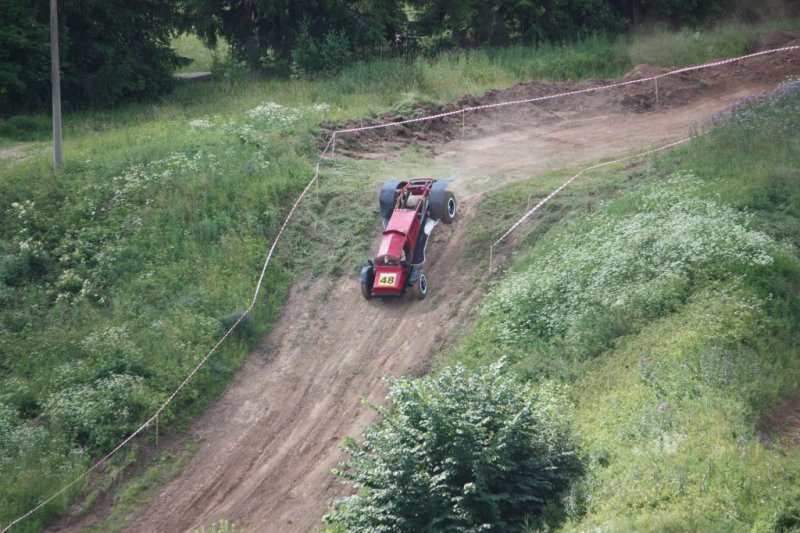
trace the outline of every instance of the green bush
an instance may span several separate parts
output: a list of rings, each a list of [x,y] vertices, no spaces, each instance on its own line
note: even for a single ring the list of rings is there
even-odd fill
[[[0,0],[0,13],[4,14],[0,22],[0,115],[4,115],[16,108],[31,104],[31,91],[49,81],[49,47],[48,43],[49,33],[47,27],[37,20],[37,9],[34,3],[27,0]],[[8,125],[0,121],[0,136],[9,136],[7,132]]]
[[[92,384],[82,384],[60,391],[52,396],[44,408],[44,414],[51,426],[61,429],[67,434],[71,441],[96,453],[109,451],[134,429],[141,420],[155,408],[157,399],[141,377],[121,374],[113,374],[98,380]]]
[[[319,42],[311,36],[305,27],[297,40],[291,55],[291,70],[296,75],[312,75],[320,73],[337,73],[354,60],[349,39],[343,31],[330,31],[323,41]]]
[[[49,117],[39,115],[35,116],[20,115],[4,119],[0,119],[0,137],[11,139],[17,141],[36,141],[47,140],[52,134],[52,123]]]
[[[390,390],[391,410],[374,406],[382,420],[366,430],[363,445],[348,438],[344,448],[351,458],[335,473],[359,490],[358,494],[338,501],[336,509],[326,517],[329,522],[350,531],[472,531],[494,529],[501,531],[518,528],[528,520],[538,520],[548,505],[556,502],[580,467],[570,436],[566,407],[561,388],[550,386],[534,388],[517,383],[504,370],[502,363],[497,363],[475,374],[459,366],[446,369],[437,375],[414,380],[401,379],[394,382]]]

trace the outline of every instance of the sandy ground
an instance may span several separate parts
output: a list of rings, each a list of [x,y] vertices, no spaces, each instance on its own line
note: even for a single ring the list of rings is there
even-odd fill
[[[437,226],[429,251],[430,294],[426,300],[364,301],[356,279],[301,281],[294,287],[280,319],[243,366],[222,398],[195,422],[188,438],[202,440],[199,450],[178,478],[166,484],[128,524],[128,531],[175,532],[206,526],[224,518],[252,531],[306,531],[319,529],[330,499],[348,492],[329,472],[342,457],[338,447],[343,435],[360,436],[361,426],[372,421],[371,410],[359,404],[362,397],[380,402],[387,388],[383,377],[420,374],[427,368],[434,353],[446,342],[452,343],[479,303],[470,267],[457,261],[480,193],[508,181],[535,176],[540,173],[650,147],[688,136],[692,128],[701,127],[708,116],[741,98],[773,87],[789,73],[800,74],[800,54],[758,62],[758,75],[741,77],[742,65],[685,82],[700,89],[681,93],[666,105],[625,107],[622,97],[603,95],[579,100],[470,116],[464,140],[457,138],[461,129],[453,125],[449,141],[431,144],[435,156],[461,174],[454,188],[460,200],[460,218],[453,226]],[[377,138],[366,143],[365,154],[388,152],[399,140]],[[52,527],[53,531],[78,531],[94,520],[88,517]],[[490,98],[504,97],[494,91]]]

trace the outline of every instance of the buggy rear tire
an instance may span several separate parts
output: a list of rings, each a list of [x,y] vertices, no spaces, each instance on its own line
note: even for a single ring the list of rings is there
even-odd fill
[[[412,289],[414,294],[416,298],[420,300],[425,298],[427,294],[428,290],[428,283],[427,278],[424,272],[420,271],[417,281],[413,284]]]
[[[430,206],[430,211],[431,217],[435,220],[440,220],[446,224],[450,224],[454,222],[457,216],[457,203],[454,195],[452,191],[443,191]]]
[[[444,198],[444,208],[442,214],[441,220],[446,224],[450,224],[455,221],[457,214],[457,205],[456,200],[454,194],[450,191],[446,191]]]

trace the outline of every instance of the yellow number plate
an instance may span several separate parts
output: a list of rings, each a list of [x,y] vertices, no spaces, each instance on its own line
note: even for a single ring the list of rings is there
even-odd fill
[[[382,287],[394,287],[396,280],[396,274],[384,274],[379,277],[377,286]]]

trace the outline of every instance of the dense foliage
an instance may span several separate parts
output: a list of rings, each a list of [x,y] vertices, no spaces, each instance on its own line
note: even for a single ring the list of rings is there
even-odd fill
[[[36,8],[28,0],[0,0],[0,56],[0,109],[7,110],[30,102],[31,98],[30,92],[49,83],[50,78],[49,67],[49,33],[46,27],[36,20]]]
[[[334,2],[320,2],[313,0],[257,0],[249,2],[206,0],[186,0],[185,22],[199,35],[213,45],[219,37],[223,37],[231,44],[235,57],[245,60],[253,69],[272,56],[280,60],[289,60],[295,48],[324,47],[334,37],[343,43],[349,57],[354,49],[376,47],[392,41],[395,35],[401,31],[404,18],[399,0],[338,0]],[[313,69],[316,65],[304,63],[302,68]],[[343,62],[329,67],[341,68]]]
[[[622,21],[606,0],[548,0],[542,1],[494,0],[490,1],[478,0],[414,0],[410,3],[418,8],[418,14],[413,26],[417,33],[427,36],[440,36],[456,46],[503,45],[513,42],[533,42],[574,40],[595,32],[615,33],[622,28]]]
[[[295,75],[338,72],[351,61],[380,54],[424,51],[437,52],[444,48],[520,43],[573,41],[594,34],[617,34],[631,22],[646,17],[668,21],[674,25],[697,24],[720,12],[735,0],[704,2],[693,0],[412,0],[407,4],[398,0],[339,0],[335,2],[257,0],[246,2],[230,0],[147,0],[127,1],[82,0],[75,2],[62,2],[59,8],[63,100],[67,106],[105,106],[131,99],[151,98],[171,88],[171,75],[182,60],[170,49],[170,38],[179,30],[193,31],[213,47],[220,37],[230,43],[233,59],[245,62],[252,71],[278,65],[283,72],[288,64]],[[49,1],[0,0],[0,114],[9,115],[22,110],[46,108],[49,95]]]
[[[355,57],[362,57],[392,49],[397,53],[407,49],[437,51],[443,48],[521,43],[573,41],[596,33],[615,34],[646,16],[678,25],[699,23],[720,12],[731,0],[700,2],[696,0],[534,0],[411,0],[405,10],[399,0],[340,0],[336,2],[284,1],[277,2],[262,0],[251,2],[187,0],[184,23],[212,45],[221,36],[232,44],[235,57],[245,60],[252,69],[276,60],[292,61],[295,73],[337,71]]]
[[[713,16],[721,14],[725,9],[737,3],[733,0],[616,0],[617,5],[622,4],[623,11],[633,22],[639,22],[645,17],[666,21],[676,26],[699,23]]]
[[[348,531],[469,531],[490,530],[507,531],[518,529],[525,521],[539,519],[547,504],[555,502],[581,467],[569,438],[567,405],[558,388],[545,386],[535,389],[515,382],[500,364],[494,364],[478,373],[472,373],[459,366],[446,369],[437,375],[413,380],[402,379],[394,382],[388,397],[392,408],[373,407],[381,416],[381,421],[366,430],[363,444],[348,438],[344,449],[351,457],[336,473],[360,490],[356,495],[340,500],[337,509],[326,519]]]
[[[109,105],[129,99],[148,98],[163,93],[171,87],[172,75],[180,60],[170,48],[170,40],[178,22],[178,3],[167,0],[138,0],[133,2],[120,0],[81,0],[74,2],[59,2],[59,28],[62,77],[62,100],[66,106]],[[0,108],[4,115],[17,109],[45,107],[50,98],[49,0],[1,0],[0,7],[3,15],[0,19]]]

